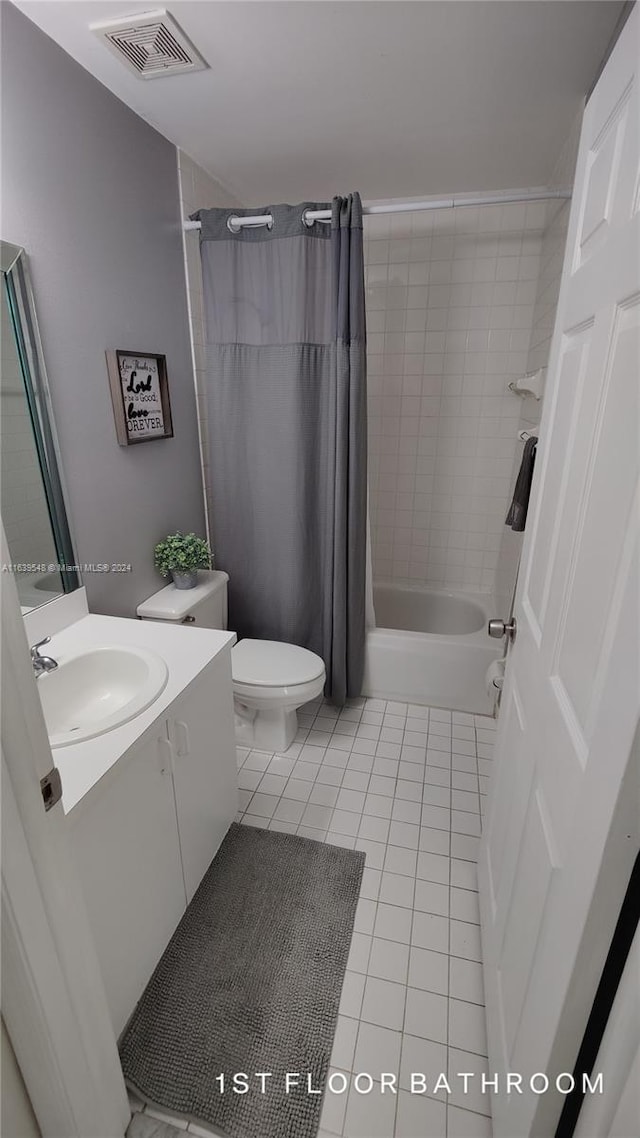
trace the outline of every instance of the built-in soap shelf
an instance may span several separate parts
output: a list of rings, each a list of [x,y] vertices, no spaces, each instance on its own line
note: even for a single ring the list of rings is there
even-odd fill
[[[537,432],[537,428],[532,429],[534,430],[529,431],[525,429],[520,430],[517,432],[517,436],[521,441],[525,442],[532,438],[538,438]]]
[[[509,390],[518,395],[524,398],[531,396],[539,401],[541,399],[546,371],[546,366],[527,374],[513,381],[508,384]]]

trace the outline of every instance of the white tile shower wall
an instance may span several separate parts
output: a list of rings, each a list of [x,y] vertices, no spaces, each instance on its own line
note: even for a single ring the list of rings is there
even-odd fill
[[[570,201],[558,202],[547,202],[544,234],[542,239],[539,275],[534,308],[532,331],[525,372],[529,373],[547,367],[559,293],[570,211]],[[522,545],[523,535],[503,527],[496,571],[495,594],[500,611],[497,615],[507,614],[515,586]],[[553,187],[571,187],[573,183],[582,116],[580,112],[562,150],[550,182]],[[542,403],[528,396],[521,399],[518,427],[537,434],[542,410]],[[516,447],[510,479],[512,488],[515,483],[521,459],[523,444],[519,442]]]
[[[370,216],[364,223],[367,294],[371,519],[374,578],[492,593],[508,498],[521,408],[519,399],[508,391],[508,383],[527,370],[546,206],[544,202]]]
[[[184,231],[183,238],[186,282],[194,378],[197,399],[198,421],[208,539],[211,540],[212,501],[208,447],[207,418],[207,395],[204,353],[205,343],[203,296],[198,231]],[[241,203],[227,192],[219,183],[179,149],[177,153],[180,194],[181,216],[186,219],[199,208],[230,207],[241,207]]]

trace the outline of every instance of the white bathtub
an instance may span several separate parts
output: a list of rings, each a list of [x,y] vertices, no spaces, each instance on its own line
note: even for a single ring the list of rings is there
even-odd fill
[[[502,645],[489,639],[486,631],[487,621],[495,613],[489,596],[447,592],[435,589],[381,583],[373,586],[377,627],[367,631],[363,691],[364,695],[481,714],[492,714],[493,704],[485,689],[485,673],[491,662],[502,655]]]

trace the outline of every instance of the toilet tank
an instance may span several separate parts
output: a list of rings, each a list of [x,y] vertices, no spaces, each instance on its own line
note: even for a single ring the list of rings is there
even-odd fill
[[[137,614],[140,619],[177,623],[205,628],[227,630],[227,590],[228,574],[221,570],[199,571],[197,587],[187,590],[180,590],[171,584],[157,592],[137,607]]]

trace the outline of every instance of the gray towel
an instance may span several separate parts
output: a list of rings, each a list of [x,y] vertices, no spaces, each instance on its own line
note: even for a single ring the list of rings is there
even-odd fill
[[[505,522],[512,530],[520,532],[524,530],[525,526],[535,461],[536,448],[538,440],[536,436],[531,436],[525,443],[520,467],[511,504]]]

